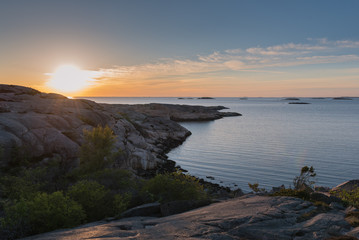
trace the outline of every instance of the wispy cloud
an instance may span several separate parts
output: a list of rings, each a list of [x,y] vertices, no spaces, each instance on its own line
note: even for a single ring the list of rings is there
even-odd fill
[[[307,43],[286,43],[281,45],[277,45],[264,47],[258,46],[245,49],[229,49],[222,51],[216,51],[208,55],[200,55],[191,59],[163,59],[153,63],[129,66],[116,66],[112,68],[104,69],[100,69],[101,75],[100,81],[121,81],[137,81],[171,78],[178,80],[191,74],[227,71],[242,72],[263,72],[280,73],[285,70],[285,67],[293,66],[350,62],[359,62],[359,55],[342,51],[350,49],[357,53],[359,49],[359,41],[344,40],[336,41],[330,41],[324,38],[321,39],[307,39]]]
[[[359,41],[341,40],[343,41],[336,41],[335,43],[338,47],[345,48],[359,48]]]

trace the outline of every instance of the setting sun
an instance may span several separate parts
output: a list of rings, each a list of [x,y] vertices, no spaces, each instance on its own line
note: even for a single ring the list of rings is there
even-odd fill
[[[48,81],[47,85],[55,90],[67,93],[75,92],[83,90],[91,85],[94,81],[95,73],[91,71],[83,70],[74,65],[62,65],[56,69],[54,73],[46,74],[52,76],[50,80]]]

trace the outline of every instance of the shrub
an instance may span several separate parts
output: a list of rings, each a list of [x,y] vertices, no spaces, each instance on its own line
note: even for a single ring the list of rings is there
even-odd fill
[[[304,200],[310,201],[311,200],[310,196],[310,192],[314,191],[313,190],[313,184],[316,183],[312,180],[316,175],[316,174],[313,167],[304,166],[301,170],[300,176],[295,177],[293,181],[294,189],[288,188],[289,189],[284,188],[279,190],[279,191],[272,194],[272,196],[288,196],[300,198]]]
[[[19,146],[15,144],[13,144],[10,149],[8,153],[6,155],[4,148],[2,148],[0,160],[6,162],[5,166],[1,166],[1,170],[2,170],[7,173],[17,174],[15,173],[17,173],[25,167],[30,165],[29,164],[33,159],[30,158],[28,152],[24,146]],[[1,159],[2,156],[3,159]]]
[[[40,168],[22,170],[22,171],[18,173],[18,176],[6,175],[0,178],[0,189],[4,198],[15,199],[20,200],[18,199],[24,198],[28,199],[32,197],[42,188],[43,188],[46,183],[43,178],[44,174],[46,174],[46,168]]]
[[[196,178],[189,175],[182,174],[181,172],[177,172],[170,174],[159,174],[145,183],[143,190],[148,193],[152,196],[153,200],[157,200],[161,202],[168,202],[176,200],[202,200],[208,197],[203,188],[203,187]]]
[[[266,193],[266,192],[265,188],[259,188],[259,184],[257,183],[252,184],[248,183],[248,186],[256,193]]]
[[[290,189],[281,189],[277,192],[273,193],[272,196],[288,196],[300,198],[304,200],[310,201],[310,194],[309,192],[305,190],[300,190],[292,189],[288,188]]]
[[[293,181],[294,188],[297,190],[312,190],[314,185],[315,181],[312,180],[316,175],[315,171],[313,167],[314,166],[308,167],[309,166],[304,166],[301,170],[300,176],[295,177]]]
[[[131,197],[132,199],[131,194],[127,193],[123,194],[116,194],[114,197],[113,206],[114,214],[115,212],[117,216],[118,215],[125,211],[128,207],[130,205]]]
[[[79,176],[79,179],[84,180],[92,180],[97,182],[109,189],[118,191],[119,190],[126,190],[130,188],[132,188],[135,183],[134,179],[132,179],[132,176],[130,172],[126,170],[120,169],[111,169],[107,168],[109,169],[104,169],[89,173],[82,175]]]
[[[99,126],[90,130],[84,130],[84,142],[80,149],[80,164],[81,168],[87,171],[95,171],[103,168],[111,164],[115,156],[113,152],[114,145],[115,141],[115,137],[112,130],[108,126],[104,127]]]
[[[87,221],[94,221],[99,220],[111,214],[112,206],[112,198],[109,191],[102,185],[94,181],[85,180],[81,180],[74,185],[70,187],[68,191],[68,195],[74,200],[80,204],[84,210],[87,216]]]
[[[30,199],[22,199],[6,206],[5,207],[5,217],[1,219],[1,227],[6,230],[8,237],[11,238],[21,237],[26,235],[39,233],[53,230],[59,228],[66,228],[75,226],[79,224],[84,220],[85,216],[81,206],[70,198],[63,195],[63,193],[58,191],[51,194],[43,193],[39,192],[35,194],[34,198]]]
[[[331,194],[336,196],[340,198],[344,203],[347,206],[353,206],[357,208],[359,208],[359,187],[356,188],[350,191],[342,190],[336,191],[332,191]]]
[[[50,166],[25,169],[23,169],[15,175],[10,175],[10,174],[0,177],[0,193],[2,193],[2,196],[11,199],[30,198],[38,191],[50,193],[56,191],[63,190],[67,188],[67,182],[65,178],[64,170],[59,164],[54,162]]]

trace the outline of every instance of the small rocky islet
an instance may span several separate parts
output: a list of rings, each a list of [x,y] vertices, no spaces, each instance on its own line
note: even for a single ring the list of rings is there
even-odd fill
[[[67,164],[75,166],[78,164],[78,149],[83,140],[83,129],[90,129],[99,125],[108,125],[116,136],[116,147],[121,149],[124,153],[116,159],[116,167],[127,169],[140,176],[152,175],[164,168],[174,168],[175,163],[167,159],[166,153],[183,142],[191,133],[176,122],[187,121],[209,121],[231,116],[240,116],[240,113],[218,112],[226,107],[218,106],[212,107],[160,104],[123,105],[119,104],[99,104],[85,99],[69,99],[61,95],[42,93],[34,89],[18,86],[0,84],[0,144],[2,148],[1,168],[10,164],[6,160],[15,146],[25,146],[27,150],[40,164],[52,158],[66,158]],[[291,197],[269,197],[271,196],[238,193],[236,198],[220,200],[207,206],[196,208],[204,204],[172,202],[173,206],[163,206],[154,204],[155,215],[144,216],[143,212],[118,219],[109,219],[84,225],[76,228],[56,231],[28,237],[27,239],[192,239],[354,239],[359,236],[359,227],[354,227],[345,220],[348,213],[357,209],[343,207],[328,191],[312,193],[312,195],[329,206],[325,211],[318,211],[318,207],[314,203]],[[349,190],[357,186],[357,182],[350,181],[335,188]]]
[[[303,102],[290,102],[287,104],[300,104],[298,105],[303,104],[309,104],[311,103]]]

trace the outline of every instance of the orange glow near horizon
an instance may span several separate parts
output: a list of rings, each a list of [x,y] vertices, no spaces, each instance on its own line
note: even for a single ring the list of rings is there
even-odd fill
[[[93,84],[95,80],[93,79],[96,77],[96,73],[94,72],[83,70],[74,65],[62,65],[57,68],[54,72],[55,73],[51,73],[45,74],[51,76],[50,80],[46,84],[49,88],[62,93],[69,94],[74,94],[84,90]]]

